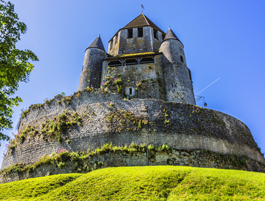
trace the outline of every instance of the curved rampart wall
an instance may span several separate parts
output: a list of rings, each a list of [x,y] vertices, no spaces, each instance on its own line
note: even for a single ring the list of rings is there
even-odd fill
[[[174,149],[189,150],[207,150],[224,154],[235,154],[241,156],[247,156],[251,159],[264,163],[265,161],[258,148],[247,126],[235,118],[220,112],[203,108],[188,104],[175,103],[158,100],[131,100],[129,101],[119,100],[119,95],[112,94],[106,95],[84,92],[81,94],[72,96],[71,105],[59,104],[56,102],[63,97],[58,97],[51,102],[49,106],[45,104],[43,107],[32,109],[21,121],[24,125],[19,128],[22,129],[27,124],[41,124],[45,118],[51,119],[56,115],[60,114],[63,110],[74,111],[78,113],[87,113],[91,114],[82,119],[82,125],[77,125],[63,133],[61,143],[56,140],[50,140],[46,141],[40,136],[32,138],[27,137],[25,141],[13,150],[8,152],[5,156],[3,161],[2,168],[21,162],[28,164],[39,160],[39,158],[45,154],[49,155],[61,148],[65,148],[71,151],[85,151],[89,148],[92,150],[111,142],[115,145],[128,145],[132,142],[159,145],[166,144]]]

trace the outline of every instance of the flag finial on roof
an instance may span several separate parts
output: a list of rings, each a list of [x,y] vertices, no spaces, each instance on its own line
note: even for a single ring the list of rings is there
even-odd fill
[[[142,13],[143,15],[143,11],[144,7],[143,4],[141,4],[142,9]]]

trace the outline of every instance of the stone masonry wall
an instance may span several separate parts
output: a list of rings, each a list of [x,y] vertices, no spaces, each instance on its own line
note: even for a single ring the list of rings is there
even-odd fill
[[[159,48],[162,41],[162,33],[159,31],[157,31],[157,38],[159,39],[154,38],[153,29],[152,27],[148,26],[144,27],[143,28],[143,37],[138,37],[138,32],[137,28],[133,28],[133,36],[132,38],[128,38],[128,30],[126,29],[121,29],[118,33],[117,42],[116,44],[114,39],[109,42],[109,44],[108,53],[114,56],[122,54],[128,54],[146,52],[154,52],[158,51]],[[112,48],[109,48],[111,44]]]
[[[5,183],[25,179],[45,176],[57,174],[75,173],[76,172],[83,173],[100,168],[126,166],[143,166],[150,165],[148,166],[161,165],[188,166],[197,167],[229,169],[234,169],[252,171],[261,172],[265,172],[265,165],[248,158],[235,157],[231,155],[224,155],[208,151],[200,150],[183,150],[173,149],[166,152],[161,152],[149,151],[148,158],[146,153],[147,152],[136,152],[128,153],[121,151],[110,152],[102,154],[97,154],[90,157],[89,158],[79,162],[70,160],[66,162],[64,166],[59,168],[56,163],[42,165],[30,171],[16,172],[4,173],[0,174],[0,183]],[[147,158],[149,163],[147,165]]]
[[[156,55],[154,58],[154,63],[143,64],[133,65],[120,66],[116,67],[109,67],[105,61],[102,71],[102,79],[101,83],[105,83],[112,78],[116,79],[121,78],[123,82],[122,91],[123,96],[127,98],[149,98],[160,99],[164,100],[166,92],[165,93],[164,80],[163,71],[161,63],[162,63],[162,55]],[[131,87],[134,93],[131,96],[127,91],[126,93],[126,88],[128,88]],[[116,85],[107,87],[113,91],[117,91]],[[140,82],[143,84],[140,86],[136,86]]]
[[[246,155],[251,159],[262,162],[265,162],[247,126],[240,121],[226,114],[192,105],[168,102],[153,99],[143,100],[145,99],[125,101],[120,99],[120,94],[101,94],[97,90],[95,95],[89,92],[84,91],[74,95],[68,105],[62,101],[62,97],[58,96],[50,104],[32,109],[21,121],[20,132],[27,125],[39,125],[46,119],[51,119],[55,116],[59,115],[63,110],[74,111],[88,114],[82,120],[81,125],[76,125],[62,134],[62,141],[52,140],[44,140],[41,134],[33,138],[29,136],[18,146],[14,150],[10,150],[5,156],[3,161],[2,168],[21,162],[28,164],[36,161],[45,154],[49,155],[61,148],[65,148],[71,151],[85,151],[89,148],[93,150],[111,142],[116,145],[127,145],[133,142],[158,145],[166,144],[172,148],[188,150],[194,149],[207,150],[225,154],[236,154],[240,156]]]

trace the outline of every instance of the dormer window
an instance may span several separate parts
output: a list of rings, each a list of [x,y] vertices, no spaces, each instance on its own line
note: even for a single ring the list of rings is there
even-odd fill
[[[157,30],[154,30],[154,38],[158,39],[157,38]]]
[[[133,38],[133,29],[128,29],[128,38]]]
[[[143,28],[138,28],[138,37],[143,37]]]

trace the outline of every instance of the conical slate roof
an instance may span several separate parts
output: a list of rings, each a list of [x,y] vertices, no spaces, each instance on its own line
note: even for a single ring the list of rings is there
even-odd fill
[[[105,50],[104,46],[100,37],[100,35],[99,35],[88,48],[98,48],[103,50],[104,52]]]
[[[164,39],[164,41],[170,39],[175,39],[179,41],[180,41],[173,31],[172,31],[170,27],[169,28],[166,35]]]
[[[147,17],[142,13],[143,14],[141,14],[134,19],[124,27],[123,28],[123,29],[134,28],[148,26],[150,26],[156,30],[157,30],[165,34],[162,30],[158,27]]]

